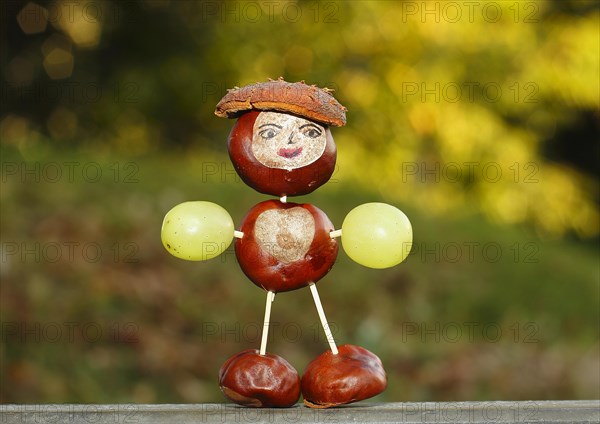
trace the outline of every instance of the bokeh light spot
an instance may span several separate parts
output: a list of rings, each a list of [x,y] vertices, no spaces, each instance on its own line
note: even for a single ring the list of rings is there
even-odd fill
[[[90,2],[74,2],[62,1],[54,3],[51,10],[52,22],[57,27],[65,32],[78,47],[85,48],[94,48],[99,44],[102,28],[100,20],[104,13],[100,3]]]
[[[54,48],[49,54],[45,56],[43,63],[44,68],[51,79],[62,79],[70,77],[72,73],[74,64],[74,59],[71,52],[60,48]]]
[[[12,84],[29,84],[32,82],[34,70],[34,67],[30,60],[22,56],[18,56],[11,60],[5,70],[5,77],[8,82]]]
[[[25,34],[34,34],[46,31],[48,19],[48,10],[41,6],[33,2],[29,2],[21,9],[16,18],[20,27]]]

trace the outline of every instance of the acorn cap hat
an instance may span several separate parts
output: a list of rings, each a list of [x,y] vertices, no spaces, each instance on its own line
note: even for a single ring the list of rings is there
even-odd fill
[[[274,111],[290,113],[327,125],[344,126],[346,122],[346,117],[345,113],[347,109],[336,100],[331,93],[333,90],[326,88],[320,88],[314,85],[309,85],[302,81],[293,83],[287,82],[280,77],[279,79],[229,89],[227,94],[220,100],[216,107],[215,115],[226,118],[236,118],[243,113],[251,110]]]

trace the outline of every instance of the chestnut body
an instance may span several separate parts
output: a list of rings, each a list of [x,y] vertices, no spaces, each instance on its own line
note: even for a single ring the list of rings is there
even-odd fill
[[[335,228],[323,211],[310,204],[284,203],[277,200],[268,200],[258,204],[250,210],[242,222],[240,230],[244,233],[243,238],[235,240],[235,253],[241,268],[248,278],[256,285],[269,291],[278,292],[290,291],[306,286],[312,282],[316,282],[328,273],[337,258],[338,242],[330,237],[330,232]]]
[[[384,391],[387,385],[387,378],[380,359],[373,353],[359,346],[351,345],[338,346],[339,353],[335,355],[330,351],[326,351],[310,363],[307,367],[302,378],[302,392],[305,405],[315,408],[326,408],[350,403],[370,398]]]
[[[326,140],[325,148],[321,156],[315,161],[305,166],[292,169],[283,169],[266,166],[257,159],[252,150],[254,124],[260,112],[255,110],[241,115],[229,134],[228,147],[230,158],[237,172],[246,184],[261,193],[278,196],[294,196],[307,194],[312,192],[329,180],[334,171],[337,154],[336,147],[328,127],[324,127]]]
[[[295,369],[284,359],[279,356],[268,353],[260,355],[258,350],[249,349],[238,353],[229,358],[222,366],[219,373],[219,385],[226,397],[238,404],[253,407],[290,407],[298,401],[300,394],[300,378]]]

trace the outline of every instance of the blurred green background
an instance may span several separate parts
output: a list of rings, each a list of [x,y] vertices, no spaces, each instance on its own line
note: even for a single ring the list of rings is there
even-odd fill
[[[185,262],[168,255],[160,243],[161,218],[174,205],[185,200],[209,200],[226,207],[237,224],[254,204],[267,198],[244,185],[235,174],[226,152],[226,139],[233,122],[213,116],[214,106],[229,88],[281,76],[335,89],[335,97],[348,108],[348,125],[331,130],[338,146],[338,166],[331,182],[301,200],[320,206],[339,229],[346,213],[361,203],[384,200],[404,210],[413,223],[415,243],[405,263],[388,270],[370,270],[351,262],[341,250],[336,265],[318,286],[338,343],[360,344],[381,356],[389,376],[389,388],[376,400],[393,401],[599,398],[599,365],[599,22],[598,1],[427,2],[373,1],[324,2],[60,1],[2,1],[1,26],[2,98],[0,116],[1,158],[1,402],[58,402],[221,402],[216,373],[227,357],[243,349],[259,347],[265,295],[241,273],[232,250],[206,263]],[[270,350],[288,359],[300,372],[326,345],[308,289],[277,295],[273,308]]]

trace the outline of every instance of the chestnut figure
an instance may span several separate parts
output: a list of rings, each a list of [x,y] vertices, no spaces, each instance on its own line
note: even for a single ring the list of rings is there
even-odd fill
[[[225,396],[234,402],[248,407],[290,407],[298,401],[300,394],[300,379],[296,370],[282,357],[268,353],[260,355],[258,350],[245,350],[229,358],[222,366],[219,373],[219,385]]]
[[[384,391],[387,385],[387,377],[380,359],[370,351],[359,346],[351,345],[338,346],[338,355],[334,354],[330,351],[326,351],[310,363],[307,367],[302,378],[302,391],[304,398],[304,402],[307,406],[315,408],[326,408],[350,403],[370,398]]]
[[[250,210],[241,223],[241,231],[245,236],[235,240],[236,257],[243,271],[254,284],[268,291],[279,292],[294,290],[318,281],[332,268],[338,253],[338,242],[329,235],[334,229],[333,224],[321,210],[310,204],[299,204],[274,200],[268,200],[258,204]]]
[[[228,136],[228,150],[235,169],[245,183],[259,192],[280,197],[258,203],[246,215],[237,231],[233,229],[231,217],[221,208],[209,202],[187,202],[172,209],[165,219],[161,236],[165,247],[185,259],[207,260],[220,254],[235,236],[235,253],[242,270],[253,283],[267,292],[260,350],[245,350],[229,358],[219,371],[219,384],[225,396],[234,402],[248,407],[289,407],[297,402],[302,391],[305,405],[316,408],[328,408],[366,399],[381,393],[387,384],[385,371],[378,357],[364,348],[351,345],[337,346],[326,318],[316,285],[332,268],[338,253],[337,237],[342,237],[342,245],[355,261],[369,267],[382,268],[399,264],[408,252],[394,248],[412,241],[412,229],[406,216],[399,210],[389,205],[378,203],[365,204],[353,209],[346,217],[341,229],[336,230],[324,212],[311,204],[287,202],[287,197],[311,193],[329,180],[334,171],[337,151],[329,126],[342,126],[346,124],[345,108],[331,95],[331,91],[301,82],[290,83],[280,79],[231,89],[216,106],[216,116],[238,119]],[[271,310],[276,293],[294,290],[309,287],[330,349],[309,363],[301,380],[296,370],[284,359],[266,351]]]
[[[240,116],[230,133],[228,140],[228,149],[231,160],[237,172],[245,183],[261,193],[279,196],[293,196],[307,194],[315,190],[329,180],[334,171],[337,154],[336,147],[328,127],[290,114],[265,111],[251,111]]]

